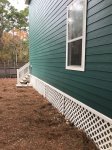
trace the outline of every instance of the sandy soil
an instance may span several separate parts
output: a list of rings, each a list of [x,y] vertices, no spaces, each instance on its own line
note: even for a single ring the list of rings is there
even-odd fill
[[[58,113],[56,109],[52,107],[52,105],[45,99],[37,93],[34,89],[30,88],[16,88],[16,80],[14,79],[0,79],[0,150],[97,150],[97,149],[93,143],[87,138],[83,132],[78,130],[78,129],[71,125],[66,123],[64,116]]]

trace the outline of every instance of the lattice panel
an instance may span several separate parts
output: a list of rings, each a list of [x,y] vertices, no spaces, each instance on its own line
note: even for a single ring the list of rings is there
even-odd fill
[[[42,81],[38,80],[36,79],[38,78],[33,78],[33,80],[31,75],[31,82],[33,86],[39,93],[45,97],[45,85]]]
[[[44,96],[45,94],[45,84],[42,82],[38,80],[36,83],[36,87],[37,87],[39,93]]]
[[[58,109],[62,114],[63,112],[63,100],[64,96],[55,90],[48,86],[46,86],[46,89],[45,96],[48,100],[51,104],[52,102],[52,105]]]
[[[64,107],[64,112],[65,118],[71,121],[74,125],[80,129],[84,130],[88,136],[92,139],[101,150],[112,150],[112,125],[109,123],[105,121],[93,113],[89,111],[83,107],[79,105],[73,101],[67,98],[65,98]]]
[[[112,122],[108,122],[100,117],[96,112],[96,114],[89,110],[78,102],[78,101],[72,98],[71,99],[69,95],[67,96],[66,94],[51,86],[37,78],[33,77],[32,80],[33,87],[41,94],[48,99],[48,101],[62,113],[64,114],[66,119],[70,120],[74,125],[80,129],[84,130],[89,137],[93,140],[100,149],[101,150],[112,150]]]
[[[37,81],[37,83],[36,83],[38,88],[38,92],[42,95],[44,96],[45,94],[45,83],[44,85],[41,81]]]

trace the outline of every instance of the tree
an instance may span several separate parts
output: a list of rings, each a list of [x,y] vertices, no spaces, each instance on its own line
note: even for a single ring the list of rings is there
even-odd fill
[[[22,61],[27,62],[28,60],[28,35],[26,31],[22,31],[21,33],[18,29],[15,29],[14,32],[14,34],[15,32],[14,37],[13,37],[12,33],[7,32],[3,32],[2,40],[4,44],[3,50],[0,51],[0,62],[8,62],[6,61],[12,62],[16,64],[18,58],[18,62],[24,62]],[[25,35],[25,36],[23,35],[24,33]]]
[[[1,40],[3,33],[3,32],[7,25],[7,17],[6,17],[8,13],[8,12],[5,8],[6,6],[6,8],[10,5],[8,4],[10,3],[5,0],[0,0],[0,48],[2,48],[3,44],[2,40]]]
[[[13,29],[14,28],[22,30],[26,30],[26,27],[28,27],[28,18],[27,20],[28,12],[28,8],[26,8],[26,9],[19,12],[6,0],[0,0],[0,49],[4,48],[3,47],[3,45],[2,38],[1,40],[4,31],[8,31],[7,32]]]
[[[19,37],[19,33],[20,35],[24,32],[23,31],[27,32],[28,22],[28,8],[25,8],[23,11],[22,9],[19,13],[7,0],[0,0],[0,54],[1,60],[3,60],[11,59],[17,63],[17,54],[19,59],[19,60],[23,57],[21,56],[25,56],[25,61],[27,57],[26,54],[26,52],[28,56],[28,41],[27,43],[28,39],[27,38],[25,42],[20,36]],[[18,29],[18,33],[15,34],[15,33]],[[2,58],[3,56],[3,59]]]

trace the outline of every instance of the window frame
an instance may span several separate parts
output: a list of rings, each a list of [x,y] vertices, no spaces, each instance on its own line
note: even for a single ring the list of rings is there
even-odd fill
[[[70,6],[74,4],[73,3],[77,1],[78,0],[75,0],[67,6],[67,14],[66,29],[66,69],[71,70],[81,71],[85,71],[85,55],[86,41],[86,24],[87,10],[87,0],[83,0],[86,2],[84,2],[83,17],[83,23],[82,32],[82,36],[81,36],[77,38],[75,38],[71,40],[68,39],[68,11]],[[68,43],[75,41],[79,40],[77,39],[82,39],[82,52],[81,61],[81,65],[80,66],[78,65],[68,65]]]

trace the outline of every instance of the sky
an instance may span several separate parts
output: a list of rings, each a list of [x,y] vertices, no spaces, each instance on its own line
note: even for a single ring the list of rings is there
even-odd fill
[[[26,7],[25,2],[25,0],[8,0],[17,10],[18,8],[18,11],[22,10]]]

